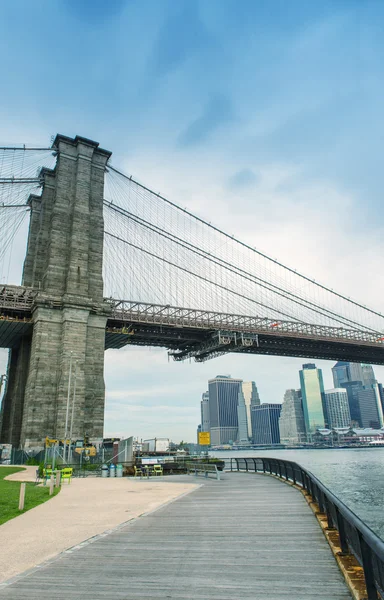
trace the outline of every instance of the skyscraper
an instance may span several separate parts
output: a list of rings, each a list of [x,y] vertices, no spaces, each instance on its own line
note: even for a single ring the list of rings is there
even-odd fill
[[[349,363],[350,379],[350,381],[359,381],[363,382],[363,376],[362,365],[359,363]]]
[[[211,445],[221,445],[237,439],[238,435],[238,411],[237,413],[239,390],[243,381],[239,379],[232,379],[230,375],[219,375],[215,378],[208,381],[209,391],[209,416],[211,439]]]
[[[260,399],[259,395],[258,390],[254,381],[248,382],[242,382],[242,388],[244,396],[247,415],[248,437],[250,439],[252,439],[252,434],[251,411],[251,406],[260,405]]]
[[[375,385],[376,381],[375,375],[374,372],[372,365],[364,364],[361,365],[362,371],[362,375],[363,383],[364,387],[369,388],[370,388]]]
[[[332,369],[334,384],[335,388],[340,388],[343,383],[354,381],[360,381],[364,387],[369,388],[376,383],[376,379],[372,365],[339,361],[336,363]]]
[[[240,444],[246,444],[249,442],[248,435],[248,431],[247,414],[245,400],[242,386],[240,386],[238,394],[238,404],[237,408],[238,420],[238,434],[237,439]]]
[[[284,395],[284,400],[279,420],[280,442],[286,444],[296,444],[306,441],[306,435],[304,417],[302,406],[301,394],[299,395],[298,391],[293,389],[287,389]]]
[[[370,388],[360,388],[357,393],[361,417],[361,426],[365,428],[373,428],[378,429],[383,426],[383,415],[379,393],[374,386]]]
[[[351,381],[350,367],[350,363],[341,361],[338,361],[332,368],[332,372],[334,384],[334,388],[337,389],[341,387],[341,384],[346,382]]]
[[[209,413],[209,392],[207,391],[202,394],[201,407],[201,431],[204,432],[209,432],[210,430]]]
[[[272,404],[267,403],[263,404],[257,405],[251,407],[251,416],[253,436],[252,441],[255,444],[260,445],[279,444],[280,442],[279,419],[282,406],[281,404]]]
[[[359,396],[358,392],[364,389],[363,385],[361,381],[347,381],[349,382],[342,383],[341,387],[345,389],[347,393],[349,407],[352,425],[355,426],[362,427],[362,424],[360,408]]]
[[[300,380],[302,396],[304,416],[307,434],[314,433],[317,428],[324,428],[326,424],[327,420],[325,412],[325,404],[323,378],[321,369],[317,369],[314,363],[303,364],[303,368],[300,372]]]
[[[325,402],[329,428],[340,427],[349,427],[351,424],[351,417],[349,407],[347,391],[343,388],[337,388],[325,391]]]
[[[380,399],[382,407],[383,413],[384,411],[384,391],[383,384],[379,383],[378,382],[378,387]]]

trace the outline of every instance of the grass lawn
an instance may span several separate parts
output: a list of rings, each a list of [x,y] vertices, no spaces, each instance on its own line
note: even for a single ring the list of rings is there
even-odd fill
[[[37,486],[33,483],[26,483],[25,506],[23,511],[18,510],[20,487],[20,482],[7,481],[3,478],[13,473],[24,470],[22,467],[12,467],[0,466],[0,525],[9,520],[46,501],[50,498],[49,493],[49,487],[43,487]],[[56,495],[60,488],[54,488],[54,495]]]

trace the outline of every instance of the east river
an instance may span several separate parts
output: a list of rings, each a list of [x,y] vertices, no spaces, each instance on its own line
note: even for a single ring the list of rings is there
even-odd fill
[[[384,488],[384,447],[382,448],[339,449],[305,450],[276,450],[226,451],[210,452],[210,455],[220,458],[253,457],[271,457],[289,460],[298,463],[311,472],[356,514],[384,540],[384,515],[383,510]]]

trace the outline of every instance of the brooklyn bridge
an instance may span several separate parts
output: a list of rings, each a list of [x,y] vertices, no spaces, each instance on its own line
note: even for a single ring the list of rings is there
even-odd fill
[[[1,442],[24,447],[40,447],[46,435],[64,438],[72,367],[76,364],[76,382],[73,428],[74,437],[102,438],[103,432],[105,388],[103,374],[105,350],[130,345],[164,347],[174,360],[194,359],[199,362],[230,352],[313,358],[384,364],[384,315],[299,273],[212,225],[115,168],[110,153],[88,138],[57,135],[50,148],[0,147],[0,266],[12,252],[13,240],[25,218],[29,216],[29,231],[21,285],[0,284],[0,347],[10,349],[6,386],[2,407]]]

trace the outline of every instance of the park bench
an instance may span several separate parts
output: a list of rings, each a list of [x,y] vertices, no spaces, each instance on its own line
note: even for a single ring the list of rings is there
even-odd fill
[[[215,476],[217,480],[220,480],[220,472],[215,464],[204,463],[192,462],[186,462],[187,475],[192,474],[196,476],[202,475],[207,478],[211,474]]]

